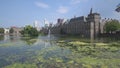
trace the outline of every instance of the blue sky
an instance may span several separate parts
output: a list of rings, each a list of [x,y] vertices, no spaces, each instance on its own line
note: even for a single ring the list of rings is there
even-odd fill
[[[118,13],[114,11],[116,7],[120,2],[120,0],[0,0],[0,27],[4,27],[17,26],[22,27],[20,26],[30,25],[28,24],[33,25],[33,23],[36,19],[38,21],[39,25],[39,26],[43,26],[44,24],[44,19],[46,19],[50,22],[56,23],[56,20],[59,18],[64,18],[69,19],[75,16],[87,16],[87,15],[89,12],[90,8],[93,8],[93,11],[96,12],[100,13],[102,18],[112,18],[119,19],[120,21],[120,13]]]

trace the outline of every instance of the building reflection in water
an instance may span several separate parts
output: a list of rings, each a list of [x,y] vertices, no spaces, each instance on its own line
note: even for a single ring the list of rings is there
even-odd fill
[[[11,39],[10,38],[10,36],[8,35],[4,35],[4,41]]]

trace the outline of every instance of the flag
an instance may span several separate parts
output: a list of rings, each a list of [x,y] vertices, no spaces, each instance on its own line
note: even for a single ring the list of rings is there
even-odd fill
[[[120,2],[117,6],[117,8],[120,7]]]
[[[120,7],[116,8],[116,11],[119,12],[120,12]]]
[[[115,11],[120,12],[120,2],[117,6],[117,9],[116,7]]]

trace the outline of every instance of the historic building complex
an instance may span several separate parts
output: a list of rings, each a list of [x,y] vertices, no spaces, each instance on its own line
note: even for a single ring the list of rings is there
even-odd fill
[[[8,34],[19,35],[21,30],[23,30],[23,28],[16,27],[12,27],[10,28],[4,28],[4,34]],[[12,29],[12,34],[10,30]]]
[[[101,32],[101,27],[102,29],[100,21],[101,19],[101,17],[99,13],[93,13],[91,8],[90,12],[87,17],[82,16],[80,17],[75,17],[69,20],[66,20],[65,23],[63,19],[58,19],[58,21],[57,25],[56,25],[51,28],[50,29],[52,34],[63,34],[76,35],[80,35],[82,37],[91,37],[92,36],[97,37],[100,32]]]

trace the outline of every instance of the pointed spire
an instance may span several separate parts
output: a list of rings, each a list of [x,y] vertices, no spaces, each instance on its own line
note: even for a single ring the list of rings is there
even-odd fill
[[[92,9],[91,7],[90,14],[92,14]]]

